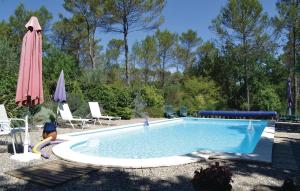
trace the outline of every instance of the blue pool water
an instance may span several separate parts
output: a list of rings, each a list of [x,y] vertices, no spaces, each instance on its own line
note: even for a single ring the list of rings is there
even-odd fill
[[[87,141],[76,144],[71,147],[72,150],[83,154],[94,156],[104,157],[140,159],[164,157],[188,154],[200,150],[205,150],[234,153],[252,153],[256,145],[260,138],[263,131],[267,124],[267,121],[252,121],[253,126],[253,130],[248,130],[249,120],[243,120],[211,119],[203,119],[187,118],[182,120],[171,123],[164,123],[152,125],[145,127],[141,126],[128,131],[113,130],[108,133],[98,133],[96,137],[91,138]]]

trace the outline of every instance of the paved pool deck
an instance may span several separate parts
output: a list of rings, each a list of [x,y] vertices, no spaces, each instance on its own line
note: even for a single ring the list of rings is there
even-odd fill
[[[273,148],[272,166],[273,168],[282,170],[286,172],[295,172],[295,174],[293,178],[298,186],[299,191],[300,189],[300,134],[300,124],[284,123],[277,123],[275,136]]]

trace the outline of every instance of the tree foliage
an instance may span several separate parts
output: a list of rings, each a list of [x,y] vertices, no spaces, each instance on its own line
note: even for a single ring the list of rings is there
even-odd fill
[[[82,23],[83,28],[86,35],[88,54],[92,68],[96,68],[96,54],[98,48],[96,44],[100,41],[96,38],[96,31],[98,27],[102,26],[103,20],[103,7],[104,3],[103,1],[91,0],[65,0],[64,3],[64,7],[67,11],[71,12],[76,19],[78,21]]]
[[[149,82],[151,75],[153,78],[153,74],[152,71],[154,71],[155,66],[157,59],[157,48],[155,38],[152,36],[147,36],[143,41],[138,44],[137,45],[136,53],[139,65],[141,66],[142,70],[141,75],[142,73],[142,79],[144,79],[144,83],[146,84]]]
[[[278,11],[278,15],[273,18],[273,23],[278,36],[283,34],[286,36],[280,37],[284,39],[284,51],[283,58],[286,64],[288,69],[290,72],[290,76],[293,77],[293,108],[296,114],[298,107],[298,99],[299,93],[298,80],[299,70],[300,46],[300,0],[281,0],[276,3],[276,6]]]
[[[176,51],[176,55],[179,63],[178,64],[180,65],[184,72],[189,72],[195,61],[195,51],[202,41],[202,39],[198,37],[197,32],[194,31],[190,29],[186,32],[183,32],[179,38],[179,43],[177,46]],[[177,71],[179,71],[179,69],[177,66]]]
[[[128,51],[129,51],[128,44],[128,34],[135,31],[156,29],[163,21],[163,17],[160,15],[165,5],[165,0],[128,0],[124,1],[116,0],[107,0],[106,3],[105,9],[108,14],[105,21],[106,25],[105,27],[107,31],[121,33],[123,34],[125,59],[125,75],[127,83],[129,85]]]
[[[178,39],[178,36],[174,33],[171,32],[167,30],[162,31],[158,30],[157,30],[155,34],[155,36],[157,43],[157,56],[159,64],[160,79],[161,83],[161,87],[164,87],[165,83],[165,74],[171,64],[169,62],[174,54],[173,55],[174,51],[175,45]]]
[[[14,111],[19,114],[16,109],[15,100],[16,85],[17,81],[18,64],[17,60],[18,56],[16,52],[16,48],[9,44],[7,39],[0,37],[0,69],[1,67],[0,79],[1,83],[0,84],[0,103],[4,103],[6,107],[9,112],[10,117]]]
[[[226,48],[230,47],[234,53],[235,58],[238,62],[240,66],[240,71],[242,75],[239,83],[243,86],[245,94],[243,96],[245,99],[247,109],[250,110],[251,107],[250,96],[252,86],[251,79],[256,77],[256,67],[263,63],[261,60],[269,51],[271,54],[273,45],[267,32],[269,18],[263,11],[263,7],[258,0],[229,0],[225,7],[221,11],[217,18],[212,21],[212,29],[217,32],[221,40],[225,43],[230,43],[230,46],[226,46]]]
[[[31,16],[35,16],[39,18],[39,22],[43,31],[43,44],[44,50],[47,48],[48,44],[47,45],[48,41],[47,35],[49,31],[50,25],[50,20],[52,19],[52,15],[48,10],[48,9],[43,6],[38,9],[39,10],[33,11],[26,10],[23,4],[20,4],[15,10],[14,14],[9,17],[9,28],[10,26],[12,32],[10,38],[13,43],[14,46],[19,48],[22,42],[23,37],[27,30],[25,27],[25,25],[29,20]]]

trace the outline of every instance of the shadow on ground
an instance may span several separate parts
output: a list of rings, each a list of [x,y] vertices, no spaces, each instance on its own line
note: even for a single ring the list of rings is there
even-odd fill
[[[276,123],[276,132],[280,132],[293,133],[300,133],[300,123],[287,123],[283,124],[279,123]]]
[[[137,175],[132,172],[125,171],[124,169],[118,168],[99,168],[98,170],[82,176],[61,185],[59,185],[53,188],[49,188],[35,183],[22,181],[23,183],[14,184],[4,183],[9,181],[7,176],[0,175],[0,182],[5,184],[1,184],[0,189],[7,190],[57,190],[82,190],[86,191],[99,190],[138,190],[192,190],[189,178],[182,176],[175,177],[175,181],[171,181],[160,179],[153,179],[146,177],[142,177]]]
[[[7,190],[31,190],[35,191],[40,190],[53,190],[57,191],[74,190],[81,190],[88,191],[97,190],[101,191],[116,190],[126,190],[130,191],[141,190],[152,190],[175,191],[181,190],[184,191],[188,191],[193,190],[191,183],[191,176],[186,175],[170,177],[164,177],[165,174],[162,175],[159,173],[165,171],[167,167],[140,169],[131,169],[113,168],[99,167],[97,170],[65,183],[52,188],[48,188],[35,183],[24,181],[18,181],[18,183],[10,183],[10,177],[5,175],[0,175],[0,182],[1,184],[0,189]],[[282,170],[271,169],[273,168],[269,165],[265,165],[246,162],[228,161],[213,160],[208,162],[211,163],[218,161],[223,165],[227,165],[232,171],[234,175],[234,181],[233,186],[234,190],[278,190],[284,179],[292,177],[296,175],[296,172],[286,172]],[[277,180],[278,184],[271,184],[262,178],[271,178]],[[207,167],[207,162],[200,162],[193,166],[198,168],[202,166]],[[261,181],[256,179],[257,176],[263,179]],[[64,166],[60,170],[65,171]]]

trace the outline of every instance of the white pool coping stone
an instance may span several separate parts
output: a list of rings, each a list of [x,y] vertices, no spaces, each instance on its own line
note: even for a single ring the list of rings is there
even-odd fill
[[[92,135],[96,133],[115,130],[129,130],[135,127],[140,127],[144,123],[140,123],[129,125],[123,125],[119,126],[86,131],[73,133],[63,134],[58,136],[59,139],[63,139],[67,141],[58,145],[54,146],[52,150],[55,155],[65,160],[89,164],[103,166],[114,167],[139,168],[169,166],[185,164],[199,161],[204,160],[217,158],[221,159],[253,161],[257,162],[270,163],[272,162],[272,149],[274,140],[275,128],[273,122],[269,122],[267,126],[262,133],[260,141],[257,144],[255,149],[253,153],[249,154],[233,153],[219,152],[215,152],[203,150],[194,152],[189,154],[178,156],[162,157],[158,158],[138,159],[116,158],[100,157],[92,156],[81,154],[70,149],[75,144],[88,140],[88,138],[83,138],[82,134],[83,135]],[[150,126],[159,123],[175,123],[184,119],[178,118],[173,119],[161,120],[158,121],[150,122]]]

